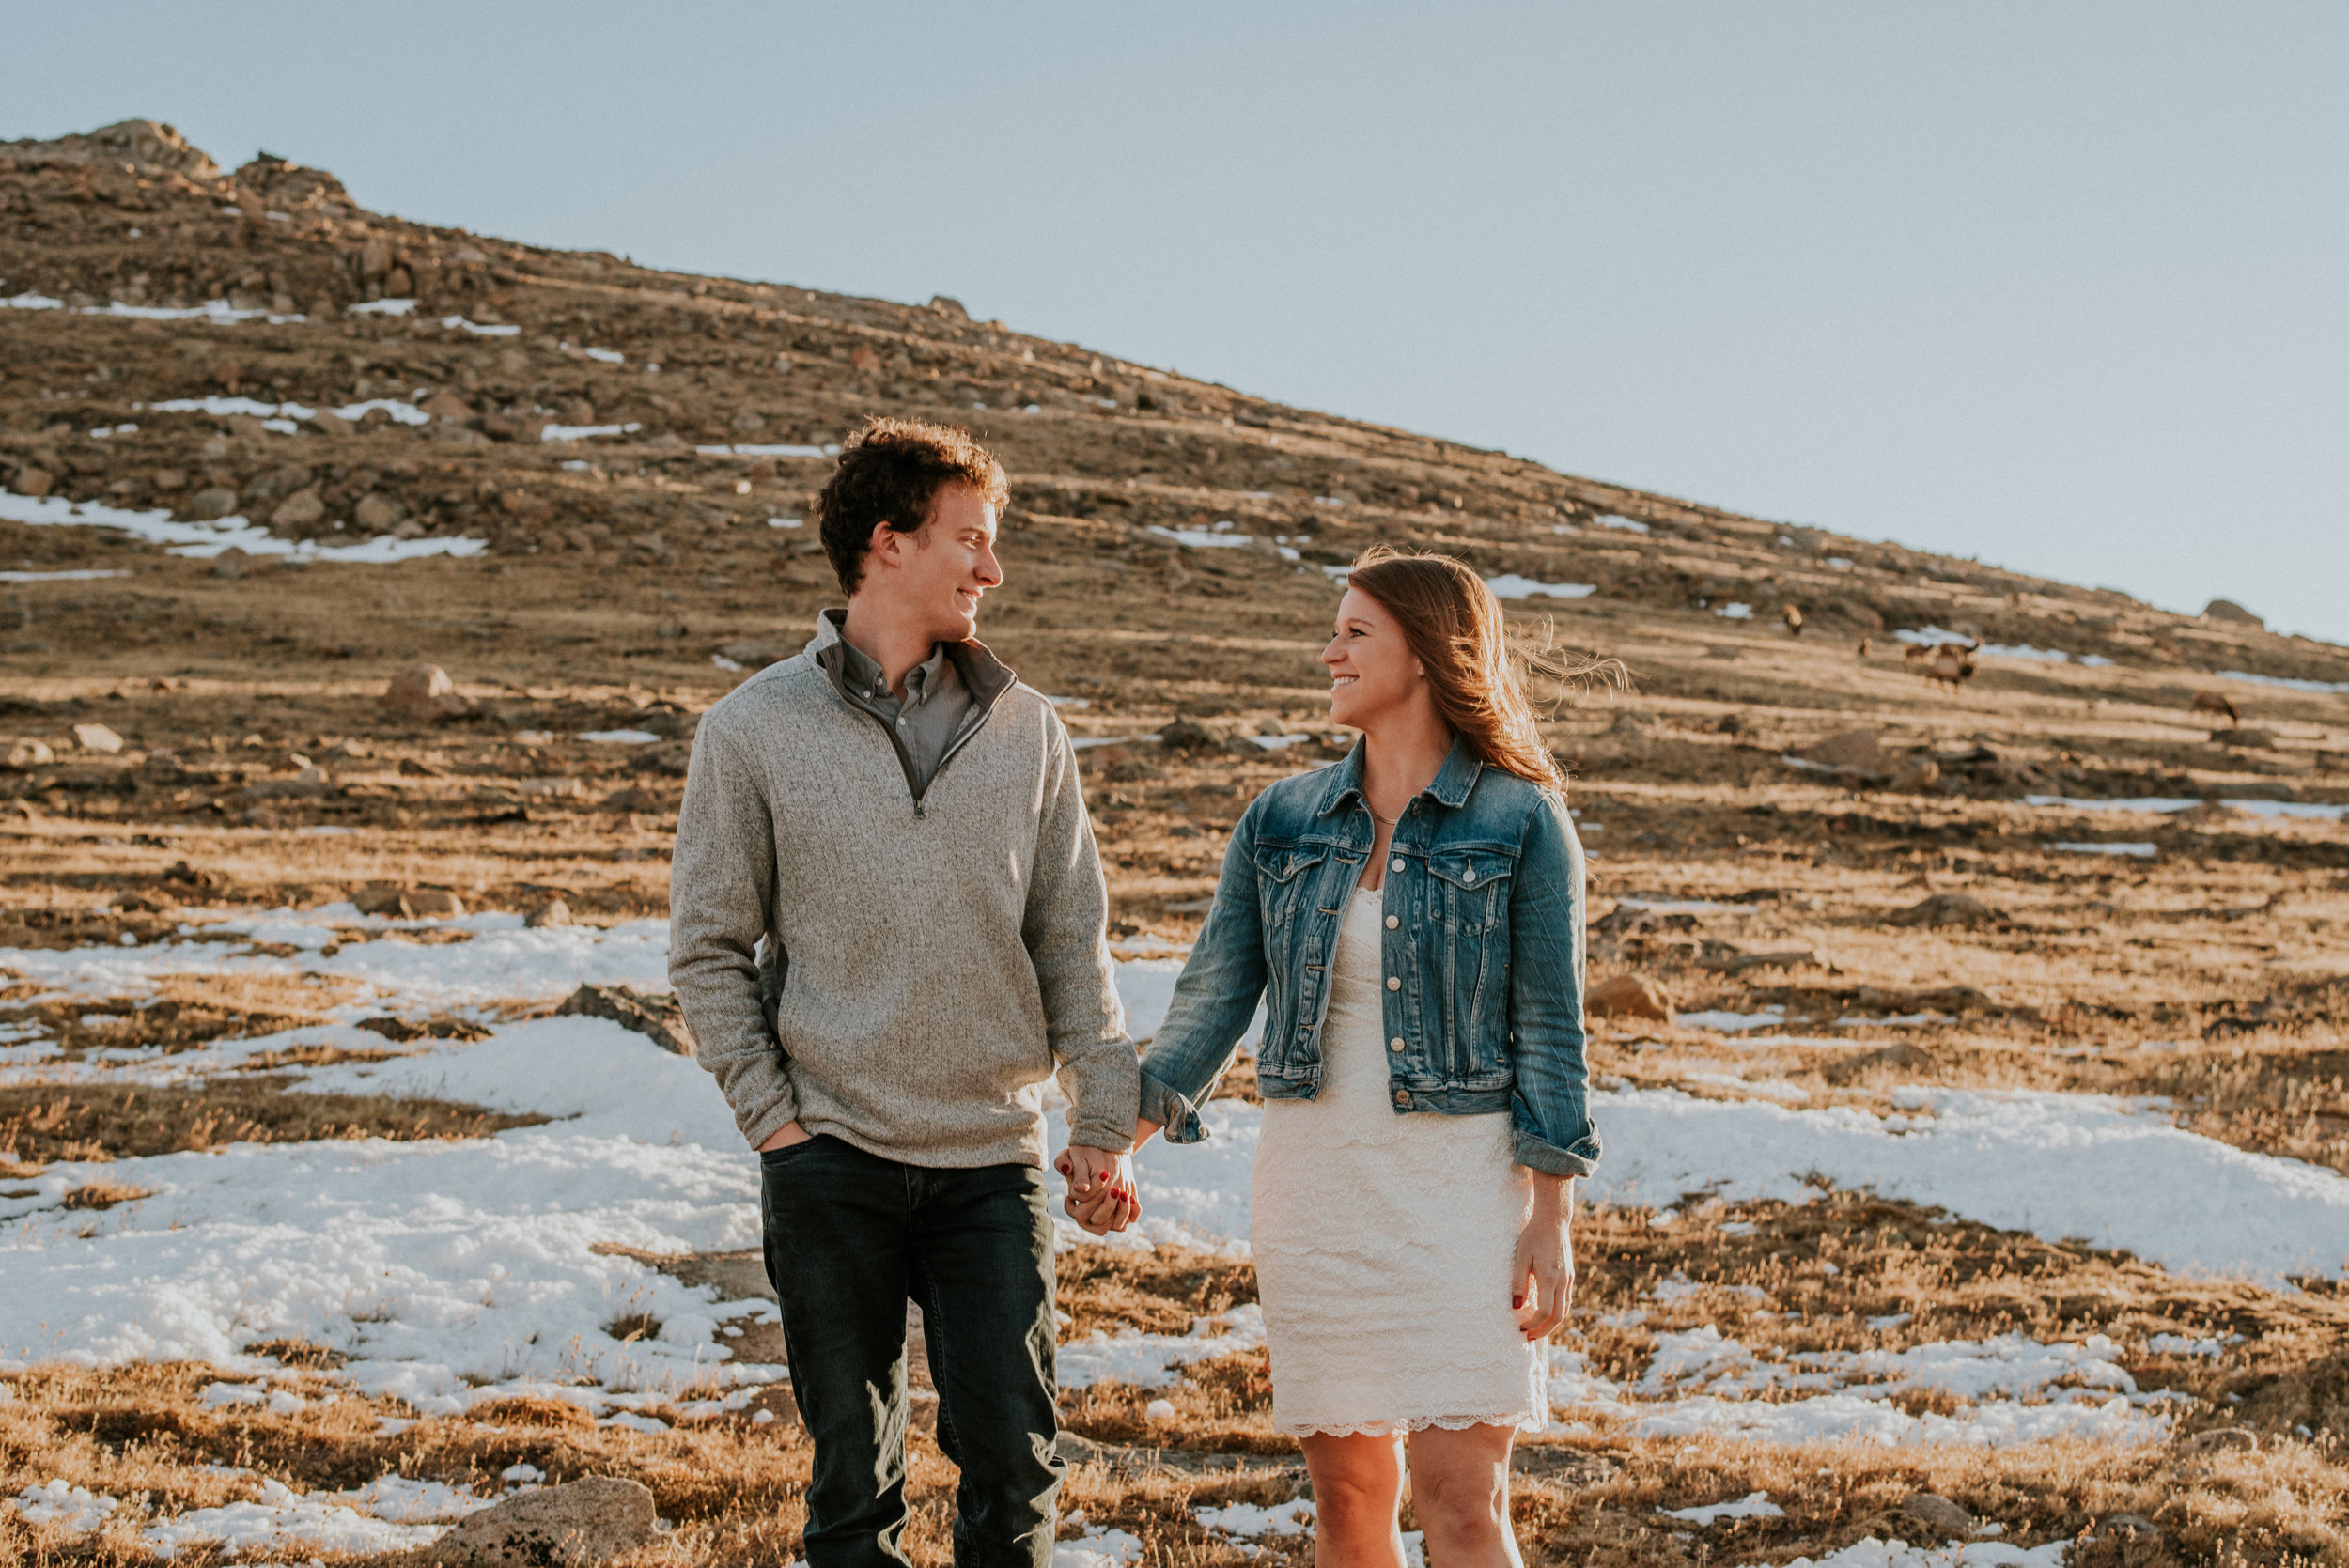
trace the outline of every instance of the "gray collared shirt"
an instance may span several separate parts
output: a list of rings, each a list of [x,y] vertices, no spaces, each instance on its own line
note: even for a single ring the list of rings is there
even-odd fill
[[[840,642],[843,679],[854,698],[892,729],[912,764],[919,791],[926,791],[974,707],[974,701],[945,644],[935,644],[931,656],[908,673],[902,701],[889,688],[878,662],[844,639]]]

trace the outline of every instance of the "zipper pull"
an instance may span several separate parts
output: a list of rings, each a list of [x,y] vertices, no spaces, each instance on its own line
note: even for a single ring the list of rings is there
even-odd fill
[[[925,808],[921,800],[917,800],[913,802],[914,815],[918,819],[926,817]]]

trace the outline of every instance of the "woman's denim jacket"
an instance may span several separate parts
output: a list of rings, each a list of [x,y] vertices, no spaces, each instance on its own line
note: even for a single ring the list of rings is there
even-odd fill
[[[1592,1174],[1602,1148],[1588,1113],[1582,998],[1585,967],[1582,852],[1561,795],[1485,764],[1456,741],[1440,772],[1408,806],[1394,831],[1384,887],[1383,974],[1391,1102],[1397,1113],[1513,1114],[1517,1162],[1554,1175]],[[1264,1098],[1313,1100],[1320,1088],[1332,963],[1340,924],[1374,840],[1374,823],[1361,790],[1362,746],[1340,763],[1274,784],[1254,800],[1234,830],[1206,927],[1175,987],[1170,1009],[1143,1060],[1142,1116],[1162,1125],[1171,1142],[1204,1139],[1196,1107],[1229,1065],[1261,995],[1268,1016],[1256,1063]]]

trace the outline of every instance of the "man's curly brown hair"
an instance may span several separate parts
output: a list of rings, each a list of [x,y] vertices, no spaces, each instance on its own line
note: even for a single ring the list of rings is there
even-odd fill
[[[917,533],[928,520],[937,494],[951,484],[968,486],[1001,511],[1008,505],[1008,484],[1000,463],[963,428],[897,419],[873,418],[845,443],[833,474],[817,499],[820,538],[844,591],[852,595],[861,582],[874,527],[883,521],[898,533]]]

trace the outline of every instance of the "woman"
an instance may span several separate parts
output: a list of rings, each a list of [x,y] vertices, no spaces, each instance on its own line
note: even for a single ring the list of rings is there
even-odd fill
[[[1453,1568],[1520,1562],[1508,1520],[1507,1476],[1514,1432],[1547,1420],[1545,1340],[1564,1318],[1574,1281],[1569,1228],[1574,1177],[1594,1172],[1601,1146],[1588,1116],[1582,1026],[1582,861],[1557,770],[1508,656],[1501,607],[1474,571],[1451,557],[1402,554],[1377,547],[1356,563],[1327,648],[1333,719],[1363,736],[1344,762],[1277,783],[1256,799],[1234,831],[1207,923],[1144,1062],[1138,1144],[1161,1128],[1177,1144],[1203,1138],[1196,1108],[1227,1066],[1261,996],[1268,1014],[1256,1068],[1266,1113],[1253,1174],[1252,1242],[1270,1347],[1276,1428],[1299,1438],[1315,1488],[1319,1564],[1399,1568],[1403,1447],[1431,1560]]]

